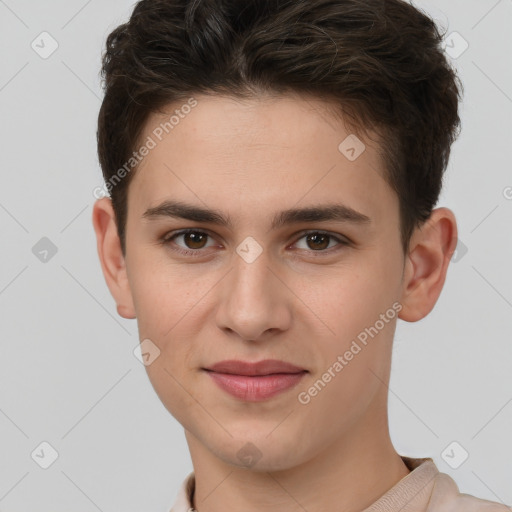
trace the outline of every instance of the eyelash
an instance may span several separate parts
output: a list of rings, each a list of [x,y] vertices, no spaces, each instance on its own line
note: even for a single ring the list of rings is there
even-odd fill
[[[179,236],[191,233],[199,234],[203,234],[211,238],[213,238],[208,232],[195,229],[186,229],[175,232],[172,232],[165,235],[159,240],[162,245],[170,245],[173,240]],[[296,239],[295,243],[311,234],[316,234],[328,236],[329,238],[339,242],[338,246],[349,246],[350,242],[332,234],[331,233],[319,230],[309,230],[311,231],[302,232],[300,237]],[[186,250],[178,246],[178,248],[172,248],[173,251],[185,256],[197,257],[201,256],[201,251],[205,248],[193,250],[191,249]],[[331,253],[332,249],[337,250],[336,247],[332,248],[315,251],[310,250],[311,253]]]

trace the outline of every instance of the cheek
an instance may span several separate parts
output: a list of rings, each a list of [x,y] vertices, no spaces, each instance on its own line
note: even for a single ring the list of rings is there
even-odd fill
[[[307,305],[325,325],[327,333],[330,333],[333,340],[346,340],[358,334],[360,330],[373,324],[394,302],[394,294],[386,279],[386,273],[376,264],[371,265],[366,264],[359,268],[355,266],[331,273],[331,275],[303,282],[299,295]]]
[[[370,370],[380,375],[390,356],[399,305],[393,282],[394,278],[389,268],[385,269],[378,258],[374,258],[372,263],[369,258],[360,268],[352,267],[330,279],[326,279],[321,287],[317,284],[304,289],[304,293],[308,293],[306,303],[314,305],[312,309],[329,329],[321,327],[326,334],[322,336],[322,368],[317,368],[321,375],[330,368],[336,375],[327,386],[340,389],[340,397],[349,400],[365,389],[371,389],[376,379]],[[338,365],[334,367],[339,355],[343,358],[343,369]]]
[[[173,326],[184,314],[190,308],[189,303],[194,301],[193,286],[178,273],[178,267],[172,267],[152,258],[150,253],[141,253],[130,260],[130,271],[129,275],[130,287],[136,312],[139,331],[147,337],[153,336],[159,339],[165,336]]]
[[[155,391],[162,403],[171,414],[175,418],[186,428],[189,428],[202,418],[204,422],[204,413],[197,404],[203,402],[202,397],[198,396],[197,390],[187,380],[186,370],[184,367],[181,354],[173,351],[172,358],[167,354],[162,353],[152,364],[146,367],[148,377]]]
[[[194,340],[198,339],[202,323],[199,318],[202,312],[199,302],[205,291],[206,283],[191,285],[189,277],[179,273],[177,266],[169,266],[155,265],[148,256],[132,263],[138,264],[130,282],[134,303],[140,340],[149,339],[157,346],[160,353],[159,358],[155,360],[155,368],[148,369],[148,374],[161,366],[173,374],[185,374],[188,369],[192,368],[192,361],[194,354]],[[171,378],[163,368],[160,372],[153,374],[156,381],[161,383]]]

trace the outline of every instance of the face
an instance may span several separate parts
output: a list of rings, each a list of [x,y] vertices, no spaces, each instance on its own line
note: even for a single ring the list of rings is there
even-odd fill
[[[344,125],[330,116],[323,102],[292,96],[241,101],[225,97],[196,95],[197,104],[166,134],[157,128],[181,105],[171,105],[167,114],[152,115],[140,140],[155,142],[129,186],[125,260],[129,299],[138,323],[140,340],[148,339],[158,357],[146,367],[153,386],[166,408],[185,427],[188,437],[225,462],[244,466],[244,452],[259,458],[258,469],[285,469],[302,463],[359,429],[380,429],[370,411],[383,413],[385,397],[381,380],[388,377],[393,336],[403,291],[404,256],[401,250],[398,198],[382,177],[385,171],[376,143],[360,136],[358,142]],[[227,377],[205,370],[226,359],[252,362],[273,359],[296,365],[303,373],[269,378]],[[237,391],[227,392],[219,383]]]

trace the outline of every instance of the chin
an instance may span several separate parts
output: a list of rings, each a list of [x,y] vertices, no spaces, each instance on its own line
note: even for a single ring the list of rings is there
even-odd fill
[[[291,442],[293,437],[288,435],[284,429],[281,436],[268,437],[269,429],[245,429],[243,435],[238,435],[227,427],[233,437],[225,438],[220,445],[210,438],[210,451],[227,464],[242,469],[259,472],[286,470],[301,463],[301,453],[297,451],[297,444]],[[286,443],[284,439],[289,439],[290,443]]]

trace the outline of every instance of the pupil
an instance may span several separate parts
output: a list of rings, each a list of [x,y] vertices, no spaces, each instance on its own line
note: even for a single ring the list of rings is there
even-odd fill
[[[322,238],[324,242],[329,239],[328,235],[320,234],[314,234],[312,235],[308,235],[308,242],[313,240],[313,244],[316,244],[316,248],[325,248],[328,246],[328,242],[327,244],[319,244],[323,246],[319,247],[318,242]]]
[[[185,237],[187,241],[187,245],[192,245],[191,249],[192,248],[202,248],[200,238],[204,238],[203,234],[195,232],[191,232],[193,233],[187,233],[186,232]],[[193,245],[198,243],[200,247],[197,247]]]

